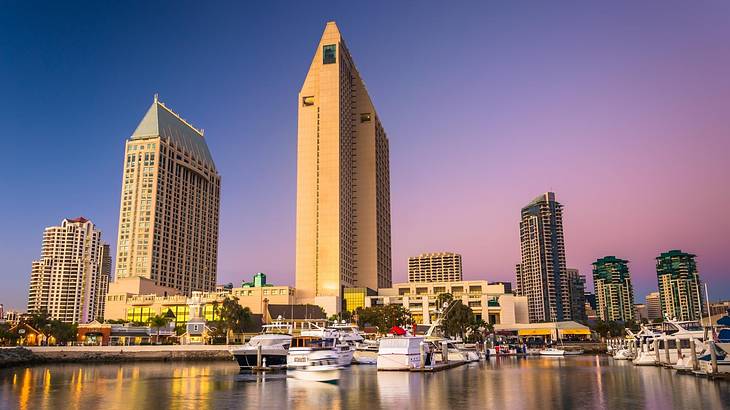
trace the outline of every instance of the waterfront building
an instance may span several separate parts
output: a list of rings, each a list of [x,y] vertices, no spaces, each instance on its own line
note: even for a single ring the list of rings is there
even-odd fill
[[[548,192],[536,198],[521,210],[520,232],[521,248],[521,263],[516,266],[517,286],[517,294],[528,297],[530,322],[560,321],[572,319],[570,293],[566,264],[562,216],[563,206],[556,201],[554,192]]]
[[[188,296],[194,291],[214,291],[216,283],[220,197],[220,178],[201,130],[195,128],[160,101],[155,94],[154,101],[126,144],[119,219],[116,268],[116,278],[141,277],[151,279],[158,285],[178,290]]]
[[[703,296],[700,285],[701,283],[695,260],[696,256],[679,250],[671,250],[658,256],[656,266],[661,306],[663,316],[683,321],[690,320],[700,320],[704,312]]]
[[[557,342],[558,340],[577,341],[590,341],[592,338],[592,333],[588,327],[574,321],[564,321],[560,322],[526,323],[496,324],[494,326],[495,332],[501,336],[507,337],[520,343],[525,343],[529,345],[542,345],[549,342]]]
[[[408,278],[409,282],[439,282],[462,281],[462,255],[450,252],[440,252],[438,253],[425,253],[413,257],[409,257],[408,262]]]
[[[710,304],[710,313],[708,313],[712,316],[717,315],[729,315],[728,313],[730,310],[730,301],[724,300],[726,301],[720,301]]]
[[[109,247],[101,241],[102,232],[89,220],[81,217],[73,219],[64,219],[60,226],[47,227],[44,231],[40,259],[32,262],[27,308],[28,313],[47,312],[51,318],[72,323],[87,323],[103,315],[103,299],[108,285],[110,272],[107,268]]]
[[[571,317],[576,321],[586,321],[587,317],[585,307],[586,302],[585,297],[585,290],[586,276],[580,274],[578,269],[568,268],[566,271],[568,277],[569,291],[570,297]]]
[[[375,289],[390,287],[392,283],[389,164],[389,142],[379,117],[337,26],[334,22],[328,22],[319,43],[298,97],[297,201],[296,220],[296,284],[299,300],[320,305],[330,314],[340,312],[343,288],[355,287]]]
[[[8,310],[4,312],[2,319],[7,323],[11,325],[14,325],[18,323],[24,314],[21,312],[10,310]]]
[[[617,258],[614,256],[606,256],[593,263],[593,274],[594,288],[597,304],[597,311],[600,318],[605,321],[629,321],[634,319],[634,300],[633,289],[628,266],[628,261]]]
[[[473,281],[421,283],[408,283],[396,284],[391,288],[379,288],[377,296],[366,296],[365,301],[365,307],[394,304],[400,305],[409,310],[414,320],[418,323],[428,324],[437,317],[437,310],[443,308],[437,304],[438,295],[449,292],[455,299],[461,300],[464,305],[470,307],[477,319],[481,319],[489,323],[502,323],[506,324],[519,323],[528,323],[527,298],[513,295],[505,292],[504,284],[496,284],[481,280]]]
[[[635,304],[634,307],[634,317],[637,321],[648,320],[648,309],[646,304]]]
[[[377,296],[378,292],[369,288],[343,288],[343,305],[342,310],[354,313],[358,308],[362,308],[366,307],[366,298],[369,296]]]
[[[647,295],[645,299],[645,303],[647,307],[647,318],[651,321],[664,317],[662,315],[660,296],[659,292],[652,292]]]
[[[147,323],[150,317],[157,315],[167,315],[174,318],[173,322],[178,326],[185,326],[190,317],[189,296],[179,293],[176,289],[157,286],[151,279],[137,277],[117,280],[111,284],[107,299],[106,319],[121,319],[133,322]],[[193,292],[203,312],[199,316],[207,321],[218,320],[215,306],[220,305],[226,298],[235,297],[240,305],[249,308],[253,314],[260,315],[265,311],[268,304],[290,305],[295,303],[295,290],[288,286],[276,286],[266,283],[266,274],[258,273],[251,282],[243,282],[242,286],[210,292]]]

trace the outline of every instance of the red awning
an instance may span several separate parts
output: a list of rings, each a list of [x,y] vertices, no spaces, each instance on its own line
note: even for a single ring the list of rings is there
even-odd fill
[[[406,334],[406,331],[402,328],[397,326],[393,326],[390,330],[389,333],[401,336]]]

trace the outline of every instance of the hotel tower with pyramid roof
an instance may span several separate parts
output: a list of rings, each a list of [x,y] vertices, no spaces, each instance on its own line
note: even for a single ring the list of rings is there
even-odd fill
[[[153,103],[126,144],[120,208],[116,266],[116,279],[140,277],[151,280],[160,287],[171,288],[188,295],[193,291],[213,291],[216,284],[220,197],[220,178],[201,130],[195,128],[155,97]]]

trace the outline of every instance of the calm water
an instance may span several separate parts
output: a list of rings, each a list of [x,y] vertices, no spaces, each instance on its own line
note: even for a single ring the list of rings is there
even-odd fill
[[[653,367],[639,368],[625,362],[614,362],[605,357],[582,356],[565,358],[494,359],[433,374],[376,371],[374,366],[355,366],[346,370],[338,386],[287,379],[281,374],[262,376],[239,374],[235,363],[152,363],[109,365],[60,365],[0,370],[0,408],[41,409],[92,408],[115,409],[162,409],[287,408],[313,410],[328,408],[394,408],[401,409],[414,408],[453,409],[476,408],[533,409],[582,408],[719,409],[730,408],[730,383],[709,381]]]

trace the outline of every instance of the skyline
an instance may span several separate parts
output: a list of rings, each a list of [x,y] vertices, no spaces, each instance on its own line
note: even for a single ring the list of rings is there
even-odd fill
[[[577,6],[568,16],[538,5],[525,14],[506,4],[465,8],[443,17],[431,8],[379,14],[368,8],[349,15],[339,6],[312,10],[308,7],[261,9],[169,10],[159,26],[147,5],[107,7],[116,19],[92,18],[82,6],[68,7],[28,23],[12,12],[3,17],[0,74],[9,79],[0,111],[11,149],[2,164],[3,175],[20,175],[0,180],[0,189],[14,194],[0,205],[8,219],[3,234],[0,304],[23,310],[32,261],[38,258],[43,229],[63,219],[84,216],[95,223],[115,251],[125,140],[131,135],[155,93],[195,126],[203,128],[222,177],[220,251],[217,283],[246,281],[254,272],[265,271],[273,284],[294,284],[296,169],[296,97],[306,72],[306,64],[327,20],[337,21],[388,132],[391,145],[391,174],[394,282],[406,282],[408,257],[427,252],[453,251],[463,255],[464,279],[506,280],[515,283],[514,265],[519,262],[519,214],[522,206],[541,193],[554,190],[563,206],[567,264],[590,278],[592,261],[610,254],[628,260],[638,302],[657,287],[655,257],[673,248],[698,255],[699,277],[709,282],[711,300],[730,296],[729,286],[722,287],[729,222],[718,205],[730,201],[727,125],[730,79],[723,77],[730,60],[726,27],[719,11],[699,13],[696,8],[636,6]],[[198,34],[166,29],[163,23],[177,20],[200,23]],[[159,44],[178,44],[173,51],[144,43],[151,32],[161,38]],[[80,190],[68,185],[78,173],[89,180],[91,189]],[[273,23],[280,23],[265,45],[255,34]],[[70,173],[49,175],[44,171],[65,166]],[[384,48],[379,45],[394,41],[411,47]],[[395,15],[410,15],[410,24],[400,25]],[[404,69],[392,70],[393,55]],[[575,29],[590,27],[596,29],[588,34]],[[609,205],[616,198],[634,200]],[[459,62],[443,69],[444,60]],[[386,29],[373,30],[373,20]],[[238,26],[238,17],[251,24]]]

